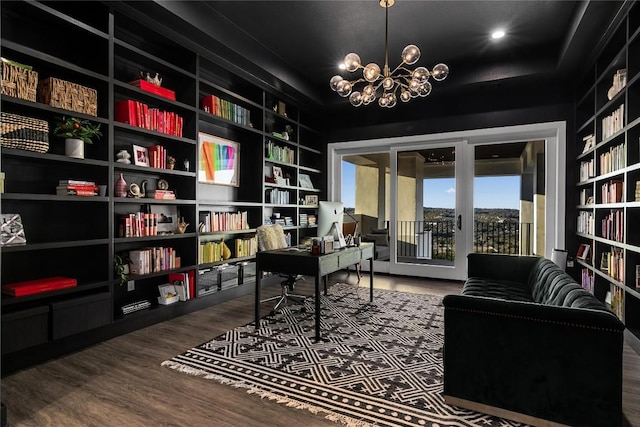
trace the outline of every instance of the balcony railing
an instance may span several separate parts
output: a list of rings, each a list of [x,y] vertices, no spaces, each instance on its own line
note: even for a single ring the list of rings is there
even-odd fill
[[[399,221],[397,231],[398,235],[397,242],[398,258],[410,258],[454,261],[455,256],[455,220],[445,220],[443,221]],[[531,223],[501,222],[492,222],[474,221],[473,253],[492,253],[522,255],[528,255],[533,253],[533,239],[532,234],[533,228]]]

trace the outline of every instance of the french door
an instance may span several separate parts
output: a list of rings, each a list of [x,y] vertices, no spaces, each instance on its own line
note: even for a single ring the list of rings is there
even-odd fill
[[[376,271],[396,274],[458,280],[466,279],[466,254],[481,251],[497,251],[518,249],[519,253],[540,255],[550,257],[553,249],[565,249],[565,152],[566,130],[564,121],[537,124],[375,140],[333,143],[328,146],[328,195],[331,200],[344,200],[343,169],[372,167],[376,172],[364,171],[366,185],[358,185],[358,172],[353,172],[355,200],[351,213],[359,220],[366,205],[377,229],[369,226],[359,230],[364,234],[386,232],[388,236],[388,251],[373,263]],[[505,225],[509,218],[500,213],[492,217],[480,216],[482,205],[474,206],[483,188],[498,175],[515,175],[520,187],[517,196],[519,201],[517,225]],[[508,150],[523,144],[527,146],[520,157],[502,163],[486,151],[493,146]],[[496,201],[504,198],[504,189],[498,186],[492,193]],[[505,173],[508,165],[521,165],[520,173]],[[530,181],[538,183],[534,190],[527,189],[524,184]],[[385,237],[369,236],[382,245]],[[520,235],[511,237],[512,229]],[[531,150],[533,140],[538,148]],[[526,165],[537,165],[532,169]]]

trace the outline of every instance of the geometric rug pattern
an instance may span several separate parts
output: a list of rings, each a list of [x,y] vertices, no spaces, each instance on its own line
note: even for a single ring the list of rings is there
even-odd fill
[[[512,427],[522,424],[445,404],[443,398],[443,378],[442,355],[444,338],[442,297],[375,289],[373,305],[368,302],[369,289],[346,284],[336,284],[331,287],[328,296],[321,296],[322,318],[321,326],[323,341],[316,343],[314,339],[314,298],[307,298],[304,311],[300,305],[290,305],[274,315],[262,319],[258,330],[251,324],[234,329],[162,363],[165,367],[245,389],[249,392],[297,408],[325,414],[327,418],[351,426]]]

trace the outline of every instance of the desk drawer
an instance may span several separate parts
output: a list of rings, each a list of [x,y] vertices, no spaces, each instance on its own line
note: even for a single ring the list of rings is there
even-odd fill
[[[339,254],[338,259],[338,263],[340,268],[345,268],[351,266],[360,262],[361,258],[361,253],[358,249],[358,251],[351,251],[344,253]]]
[[[374,256],[374,245],[372,244],[368,244],[366,245],[361,245],[361,251],[362,259],[366,259],[373,258]]]
[[[326,274],[339,270],[339,258],[336,254],[332,254],[328,256],[326,255],[320,257],[319,261],[320,265],[320,271]]]

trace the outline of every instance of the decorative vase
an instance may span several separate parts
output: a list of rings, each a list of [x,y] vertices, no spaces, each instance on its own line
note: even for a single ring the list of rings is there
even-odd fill
[[[120,177],[116,180],[114,188],[114,193],[115,197],[126,197],[127,195],[128,187],[126,182],[123,177],[123,173],[120,173]]]
[[[168,163],[167,165],[167,169],[172,170],[174,169],[174,163]]]
[[[82,139],[72,138],[65,138],[65,155],[73,158],[84,159],[84,142]]]

